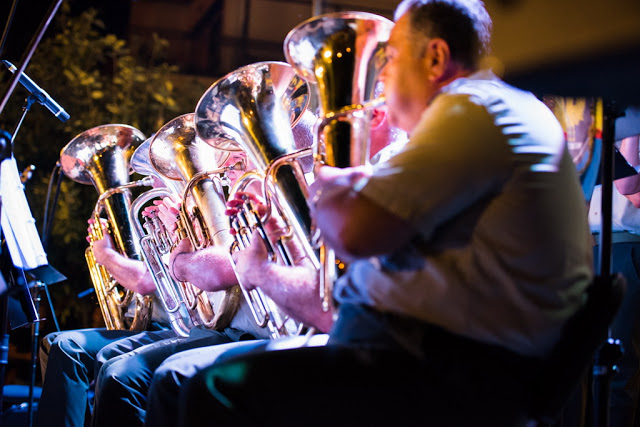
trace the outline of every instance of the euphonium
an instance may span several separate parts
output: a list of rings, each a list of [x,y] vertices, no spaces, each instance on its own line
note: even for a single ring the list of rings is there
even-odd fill
[[[220,175],[230,168],[220,168],[229,153],[213,148],[197,137],[192,114],[185,114],[170,121],[159,130],[151,141],[149,151],[150,164],[164,180],[179,181],[184,188],[181,195],[182,203],[179,228],[189,238],[194,249],[198,249],[213,245],[228,247],[234,239],[229,232],[228,220],[225,214],[226,206]],[[224,291],[212,292],[205,292],[188,283],[177,283],[173,282],[167,286],[163,286],[168,296],[167,312],[180,310],[183,314],[180,328],[182,332],[199,323],[214,329],[223,329],[228,325],[238,309],[241,296],[238,285]],[[195,207],[190,211],[192,197]],[[165,272],[167,279],[172,277]]]
[[[131,200],[130,187],[141,185],[150,185],[148,180],[129,183],[129,161],[135,149],[146,138],[140,131],[130,126],[118,124],[109,124],[90,129],[80,134],[73,139],[62,149],[60,161],[62,169],[66,176],[75,181],[84,184],[93,184],[100,195],[93,212],[94,224],[90,238],[94,241],[102,238],[101,215],[106,214],[108,222],[108,231],[119,253],[133,259],[140,259],[140,251],[138,241],[134,237],[129,215]],[[152,302],[151,298],[130,291],[117,284],[103,266],[97,264],[91,245],[84,251],[92,280],[107,329],[121,329],[142,330],[146,329],[151,318]],[[131,325],[126,325],[124,316],[132,300],[135,300],[135,313]]]
[[[388,39],[393,23],[384,17],[364,12],[340,12],[320,15],[303,22],[290,31],[284,42],[284,50],[287,62],[293,66],[297,73],[316,89],[320,110],[318,123],[315,159],[319,163],[340,168],[367,164],[369,155],[369,129],[371,108],[384,104],[383,98],[374,99],[374,89],[385,61],[384,44]],[[331,303],[331,293],[337,273],[334,252],[321,243],[320,247],[321,271],[321,293],[324,309],[328,310]]]
[[[196,108],[195,122],[198,135],[210,145],[227,150],[243,149],[258,171],[241,177],[232,190],[231,194],[247,187],[251,181],[259,181],[267,206],[267,216],[271,211],[272,206],[280,212],[288,227],[287,231],[274,246],[283,247],[282,240],[296,238],[312,261],[316,259],[316,254],[310,244],[311,221],[306,199],[306,183],[298,159],[311,153],[311,148],[298,148],[291,129],[297,122],[309,103],[308,88],[302,79],[298,78],[289,64],[277,62],[262,62],[242,67],[216,81],[201,98]],[[286,316],[281,316],[271,308],[273,302],[258,290],[248,293],[242,288],[258,325],[268,325],[274,337],[291,334]],[[246,217],[251,217],[262,223],[269,218],[257,218],[257,212],[249,212]],[[232,249],[240,244],[236,240]],[[264,241],[269,248],[270,242]]]
[[[134,226],[134,231],[140,243],[145,263],[151,274],[162,303],[169,318],[172,328],[179,336],[188,336],[190,330],[194,325],[204,323],[199,315],[202,311],[206,311],[208,301],[205,296],[194,291],[192,285],[188,283],[180,283],[174,280],[168,272],[163,259],[169,252],[174,243],[156,213],[145,216],[140,213],[148,202],[154,199],[161,199],[178,193],[181,197],[184,186],[182,182],[167,179],[163,180],[151,165],[149,157],[149,152],[151,137],[137,148],[131,160],[131,167],[138,174],[150,177],[155,177],[162,181],[165,187],[151,189],[138,196],[132,203],[130,214],[131,222]]]

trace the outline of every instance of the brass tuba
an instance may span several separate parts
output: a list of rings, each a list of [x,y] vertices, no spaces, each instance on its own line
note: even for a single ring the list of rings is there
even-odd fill
[[[313,261],[317,256],[310,244],[311,221],[309,209],[306,202],[306,182],[298,159],[311,153],[310,147],[297,147],[292,129],[307,108],[309,103],[308,88],[305,82],[296,76],[291,66],[281,62],[261,62],[242,67],[217,80],[205,93],[197,104],[195,120],[198,135],[212,146],[227,150],[243,150],[256,167],[257,171],[246,174],[238,180],[231,191],[232,195],[256,181],[261,185],[267,206],[267,216],[273,207],[278,210],[287,224],[288,231],[273,243],[262,232],[267,248],[275,247],[284,264],[288,262],[283,240],[296,238],[304,247],[305,252]],[[272,337],[299,333],[303,325],[291,325],[290,319],[279,312],[272,301],[258,289],[248,292],[242,289],[258,325],[269,327]],[[248,221],[233,224],[239,237],[249,234],[248,228],[260,227],[269,217],[261,218],[249,204],[244,216]],[[240,238],[230,248],[242,247],[243,243]]]
[[[371,109],[384,103],[383,98],[374,98],[374,90],[385,61],[384,46],[389,37],[393,24],[390,20],[374,14],[363,12],[336,12],[312,17],[293,28],[286,37],[284,44],[285,57],[299,75],[312,85],[315,89],[320,109],[318,122],[315,159],[319,163],[340,168],[367,164],[369,156],[369,142]],[[338,273],[333,251],[321,244],[321,236],[316,239],[320,245],[321,275],[320,290],[324,309],[328,310],[332,302],[331,295],[333,285]]]
[[[131,160],[131,167],[137,173],[144,176],[155,177],[161,180],[166,187],[151,189],[138,196],[132,203],[130,214],[130,219],[137,237],[140,243],[144,261],[155,283],[158,294],[168,316],[173,330],[180,336],[187,337],[194,324],[201,324],[196,307],[202,306],[206,307],[206,302],[204,296],[193,291],[190,284],[176,282],[168,272],[163,259],[169,252],[174,243],[157,214],[145,216],[141,214],[143,209],[151,200],[164,198],[176,194],[182,194],[184,186],[181,182],[163,179],[151,165],[149,158],[149,152],[151,137],[137,148]]]
[[[234,239],[229,232],[228,220],[225,214],[226,206],[221,177],[224,172],[233,167],[225,168],[220,167],[229,153],[213,148],[197,137],[194,122],[194,113],[178,116],[163,126],[151,141],[149,149],[149,160],[154,170],[165,180],[179,182],[183,189],[181,195],[182,203],[179,229],[189,238],[194,249],[199,249],[213,245],[228,247]],[[164,274],[170,282],[158,287],[167,295],[166,308],[169,313],[181,311],[182,315],[175,320],[182,335],[196,324],[219,330],[227,327],[238,309],[241,296],[239,286],[216,292],[205,292],[186,282],[176,283],[165,270]],[[195,206],[191,211],[189,200],[193,198]],[[162,249],[158,246],[157,250],[168,254],[167,248]]]
[[[106,214],[108,222],[108,231],[120,253],[132,259],[140,259],[140,250],[138,242],[134,235],[129,216],[131,201],[130,187],[151,184],[146,180],[129,183],[130,168],[129,161],[135,149],[146,137],[138,130],[130,126],[119,124],[109,124],[92,128],[76,136],[61,151],[60,164],[65,175],[74,181],[84,184],[93,184],[100,195],[93,211],[94,224],[91,235],[92,241],[102,238],[101,217]],[[107,329],[128,329],[136,331],[145,330],[151,319],[152,299],[119,286],[104,267],[97,263],[91,245],[84,251],[91,277]],[[132,300],[136,303],[132,324],[128,325],[125,321],[125,314]]]

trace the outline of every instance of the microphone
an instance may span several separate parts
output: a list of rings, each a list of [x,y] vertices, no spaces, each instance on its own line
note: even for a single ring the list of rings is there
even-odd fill
[[[56,117],[63,122],[65,122],[71,117],[48,93],[41,88],[30,78],[24,72],[19,76],[19,81],[32,95],[36,97],[37,101],[44,106]],[[11,62],[4,60],[1,61],[6,65],[10,72],[14,73],[18,70]]]

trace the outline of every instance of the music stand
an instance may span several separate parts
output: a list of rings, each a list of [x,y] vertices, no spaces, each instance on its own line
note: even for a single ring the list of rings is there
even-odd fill
[[[2,343],[0,350],[0,406],[1,409],[6,367],[8,360],[9,329],[29,323],[34,323],[32,348],[31,385],[29,389],[29,417],[32,418],[33,393],[35,378],[39,316],[26,280],[25,273],[30,275],[45,286],[65,279],[65,277],[49,265],[28,204],[24,192],[14,157],[9,157],[0,162],[0,230],[4,238],[4,244],[1,250],[2,264],[0,271],[2,289],[0,289],[0,328]],[[26,318],[17,325],[10,325],[9,306],[10,298],[15,295],[21,296],[20,302]]]

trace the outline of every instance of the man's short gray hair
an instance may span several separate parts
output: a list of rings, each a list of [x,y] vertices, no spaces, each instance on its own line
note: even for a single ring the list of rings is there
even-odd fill
[[[489,54],[492,25],[491,19],[481,0],[403,0],[396,8],[394,15],[396,21],[409,12],[411,29],[417,33],[421,34],[428,38],[442,38],[448,43],[453,59],[472,69],[476,67],[479,59]]]

